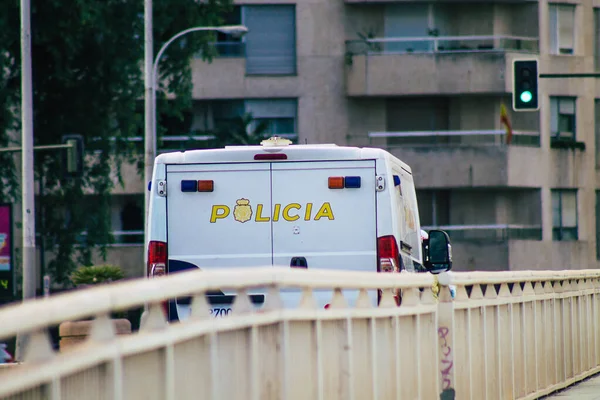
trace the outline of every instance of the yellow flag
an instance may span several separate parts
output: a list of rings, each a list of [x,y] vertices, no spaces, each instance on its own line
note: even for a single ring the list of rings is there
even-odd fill
[[[512,137],[513,131],[512,133],[512,128],[508,114],[505,106],[502,102],[501,105],[500,122],[505,126],[506,136],[506,144],[510,144]]]

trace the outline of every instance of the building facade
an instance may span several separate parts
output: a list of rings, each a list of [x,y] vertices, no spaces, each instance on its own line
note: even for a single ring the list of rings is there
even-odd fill
[[[455,270],[500,270],[597,268],[600,255],[600,82],[593,78],[540,79],[540,108],[539,112],[512,112],[512,61],[517,58],[538,58],[540,73],[579,73],[600,72],[600,0],[515,1],[288,0],[238,0],[226,23],[247,25],[249,33],[241,39],[219,36],[215,45],[218,55],[211,63],[193,59],[194,109],[188,132],[169,132],[172,137],[208,131],[237,116],[251,112],[255,122],[264,122],[270,134],[289,135],[298,142],[383,147],[412,166],[418,191],[422,226],[446,229],[452,238]],[[143,223],[126,215],[142,205],[144,185],[133,168],[126,167],[126,186],[115,191],[113,229],[121,235],[109,255],[110,261],[125,266],[131,275],[143,274]],[[514,134],[509,145],[500,121],[501,104],[508,108]]]

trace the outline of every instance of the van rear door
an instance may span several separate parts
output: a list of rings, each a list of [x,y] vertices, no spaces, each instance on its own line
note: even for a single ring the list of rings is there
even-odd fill
[[[273,265],[314,269],[332,269],[358,271],[377,271],[376,197],[375,182],[376,177],[374,160],[319,162],[289,162],[272,164],[272,197]],[[330,298],[331,294],[328,290],[317,295],[319,305],[323,307]],[[297,294],[284,296],[285,303],[297,303],[299,299],[297,291],[289,291]],[[333,184],[344,182],[343,188],[329,188],[330,177]],[[345,292],[346,299],[353,302],[356,292]]]
[[[169,263],[168,268],[170,274],[184,270],[198,268],[202,270],[272,265],[272,240],[271,223],[261,221],[271,208],[271,174],[269,164],[245,163],[233,164],[167,165],[167,239]],[[215,316],[221,316],[231,312],[231,305],[234,293],[218,292],[208,297],[211,304],[211,313]],[[191,299],[187,297],[169,301],[169,320],[183,320],[189,316]],[[264,296],[259,296],[252,299],[258,303],[264,302]],[[209,189],[212,181],[212,191],[199,191]]]
[[[268,164],[248,163],[250,164],[235,164],[171,165],[167,166],[167,209],[169,272],[176,272],[171,269],[172,261],[177,260],[193,264],[201,269],[229,267],[262,266],[272,264],[272,236],[270,224],[258,222],[264,214],[268,215],[271,205],[271,185],[270,168]],[[214,190],[205,192],[198,191],[198,183],[202,181],[212,181]],[[187,184],[189,188],[182,187]]]

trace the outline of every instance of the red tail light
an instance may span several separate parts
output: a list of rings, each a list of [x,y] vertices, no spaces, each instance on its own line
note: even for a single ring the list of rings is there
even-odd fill
[[[399,251],[397,243],[395,237],[390,235],[391,236],[385,236],[378,238],[378,272],[399,272],[400,268],[399,255]]]
[[[377,272],[400,272],[400,258],[399,249],[395,238],[393,235],[378,237],[378,268]],[[382,290],[378,290],[378,304],[381,302]],[[399,304],[399,297],[395,295],[396,303]]]
[[[147,274],[149,278],[163,276],[167,274],[167,262],[168,258],[167,251],[167,243],[159,241],[150,241],[148,249]],[[165,314],[168,318],[168,302],[164,301],[162,304]]]
[[[148,249],[148,253],[147,270],[148,277],[154,277],[166,275],[167,271],[166,269],[167,261],[167,243],[158,241],[150,241]]]

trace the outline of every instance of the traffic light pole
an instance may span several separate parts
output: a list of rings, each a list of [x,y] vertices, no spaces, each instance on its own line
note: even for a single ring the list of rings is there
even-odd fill
[[[22,196],[21,200],[22,206],[22,243],[23,301],[35,297],[35,213],[34,172],[34,154],[33,107],[31,29],[30,0],[20,0],[21,74],[21,125],[22,161],[21,190]],[[22,333],[17,336],[15,358],[19,361],[23,361],[24,353],[25,337]]]
[[[556,73],[552,74],[539,74],[539,78],[600,78],[600,73],[565,73],[563,74],[559,73]]]

